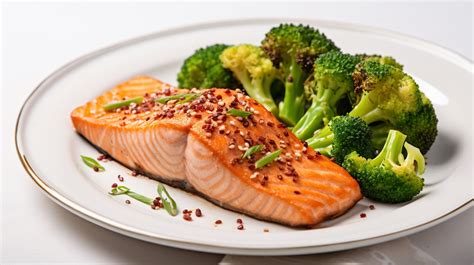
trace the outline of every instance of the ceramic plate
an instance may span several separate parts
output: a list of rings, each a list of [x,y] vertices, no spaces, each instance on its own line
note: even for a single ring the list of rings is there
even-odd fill
[[[125,197],[111,197],[107,193],[119,174],[125,178],[124,184],[141,194],[155,196],[157,182],[143,177],[132,177],[128,169],[115,162],[105,162],[106,172],[95,173],[81,162],[80,155],[97,156],[98,152],[74,132],[69,116],[72,109],[99,95],[119,83],[137,75],[148,75],[175,84],[176,74],[184,59],[199,47],[215,43],[259,43],[267,30],[283,21],[275,19],[251,20],[217,22],[172,29],[137,38],[105,48],[84,56],[64,66],[45,79],[28,98],[18,118],[16,141],[19,156],[24,166],[35,182],[57,203],[74,213],[98,225],[125,235],[160,244],[182,248],[209,252],[254,255],[282,255],[327,252],[369,245],[403,236],[437,224],[469,207],[472,201],[472,130],[470,112],[471,97],[465,95],[472,92],[472,63],[462,57],[442,48],[414,38],[362,26],[314,20],[293,20],[293,22],[309,24],[321,30],[347,53],[379,53],[393,56],[405,65],[406,71],[413,75],[435,106],[439,120],[439,136],[427,156],[426,187],[420,196],[406,204],[386,205],[363,200],[343,216],[324,224],[318,229],[294,229],[253,219],[218,207],[200,198],[180,190],[167,187],[181,209],[201,209],[204,216],[191,222],[183,220],[182,216],[171,217],[164,210],[154,211],[145,205],[134,201],[129,205],[124,203]],[[246,230],[237,230],[236,218],[243,218]],[[213,223],[219,218],[224,223],[217,226]],[[370,204],[376,205],[374,210],[369,209]],[[362,212],[366,213],[366,218],[359,217]]]

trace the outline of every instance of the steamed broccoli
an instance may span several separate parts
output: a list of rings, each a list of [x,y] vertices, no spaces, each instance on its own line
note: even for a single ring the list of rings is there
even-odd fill
[[[274,68],[270,60],[260,48],[249,44],[242,44],[244,45],[233,46],[228,48],[223,51],[220,57],[224,67],[232,71],[234,75],[242,84],[247,94],[263,105],[267,110],[271,111],[274,115],[278,115],[278,108],[272,97],[271,92],[272,83],[277,80],[278,74],[276,68]]]
[[[242,86],[233,76],[231,72],[223,67],[219,57],[224,50],[230,46],[222,44],[215,44],[210,46],[196,50],[192,55],[185,60],[177,77],[178,85],[181,88],[228,88],[232,89]]]
[[[277,27],[272,28],[266,35],[261,47],[267,53],[275,67],[281,71],[281,78],[285,83],[285,92],[284,99],[279,106],[279,118],[290,126],[295,125],[304,113],[305,104],[304,85],[305,81],[312,71],[313,65],[316,58],[322,54],[332,50],[338,50],[334,43],[323,34],[309,26],[286,24],[282,24]]]
[[[408,141],[418,147],[422,153],[426,153],[429,149],[437,136],[437,119],[432,104],[419,89],[413,78],[406,74],[398,68],[388,65],[384,65],[374,61],[368,60],[358,64],[353,74],[354,83],[356,95],[359,99],[357,104],[348,115],[361,118],[370,125],[378,125],[377,135],[382,131],[388,131],[388,129],[394,129],[399,130],[408,136]],[[379,124],[385,124],[385,126]]]
[[[405,142],[406,136],[398,131],[390,130],[384,146],[380,153],[374,159],[367,159],[361,156],[356,152],[349,154],[344,161],[343,165],[354,178],[358,181],[364,196],[377,201],[389,203],[395,203],[404,202],[410,200],[422,190],[424,185],[424,181],[420,176],[424,173],[425,162],[424,158],[419,149]],[[405,147],[406,156],[403,155],[403,147]]]
[[[354,151],[366,158],[372,157],[373,153],[372,146],[370,140],[370,130],[367,124],[362,119],[348,116],[337,116],[330,121],[329,126],[319,131],[311,138],[307,140],[308,144],[314,149],[327,156],[333,157],[337,163],[341,164],[344,160],[345,156]]]
[[[356,54],[355,56],[362,60],[370,61],[374,61],[379,63],[381,64],[388,65],[392,66],[401,70],[403,70],[403,65],[402,65],[396,61],[393,57],[387,56],[376,55],[360,54]]]
[[[314,68],[314,75],[310,82],[305,83],[305,89],[309,90],[307,93],[311,101],[311,105],[304,115],[293,128],[293,131],[298,138],[305,140],[311,137],[316,130],[322,127],[333,117],[338,114],[337,109],[338,105],[342,99],[347,98],[351,100],[354,98],[353,93],[354,89],[352,75],[356,65],[361,61],[358,58],[348,54],[344,54],[338,51],[331,51],[322,55],[316,60]]]

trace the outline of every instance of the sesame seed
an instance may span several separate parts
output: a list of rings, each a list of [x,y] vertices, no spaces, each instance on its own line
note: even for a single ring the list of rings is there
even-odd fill
[[[249,147],[245,146],[238,145],[238,149],[241,151],[245,151],[249,149],[247,148]]]
[[[254,172],[250,177],[250,179],[256,179],[260,174],[258,172]]]

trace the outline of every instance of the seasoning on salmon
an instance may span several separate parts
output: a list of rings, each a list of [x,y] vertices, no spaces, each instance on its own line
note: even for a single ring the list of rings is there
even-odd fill
[[[94,145],[114,159],[136,172],[199,195],[218,205],[256,218],[294,226],[304,226],[313,225],[342,214],[354,205],[362,196],[357,182],[342,168],[303,143],[261,105],[238,90],[218,89],[196,90],[179,89],[149,77],[137,77],[118,86],[73,111],[71,117],[76,131]],[[256,151],[252,150],[243,158],[246,151],[257,145],[263,146]],[[109,105],[115,102],[127,102],[127,104],[116,104],[117,108],[111,109]],[[129,101],[138,98],[142,100]]]

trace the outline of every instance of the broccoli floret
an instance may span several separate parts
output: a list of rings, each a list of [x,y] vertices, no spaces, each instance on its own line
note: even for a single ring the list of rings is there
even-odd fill
[[[366,158],[372,157],[373,153],[371,142],[370,130],[367,124],[362,119],[348,116],[337,116],[330,121],[329,126],[319,131],[311,138],[307,140],[308,144],[314,149],[324,155],[334,158],[337,163],[340,164],[344,161],[345,156],[354,151]]]
[[[365,54],[356,54],[355,56],[362,60],[379,62],[378,63],[392,66],[401,70],[403,70],[403,65],[402,65],[396,61],[393,57],[388,56],[374,55],[376,54],[371,55]]]
[[[424,173],[425,162],[424,158],[419,149],[405,142],[406,135],[396,130],[390,130],[384,146],[380,153],[374,159],[367,159],[361,156],[356,152],[349,154],[344,161],[343,166],[358,182],[364,195],[368,198],[378,201],[388,203],[398,203],[408,201],[418,194],[423,189],[424,181],[420,176]],[[403,155],[403,147],[405,147],[406,156]]]
[[[233,77],[232,72],[224,68],[219,57],[224,50],[229,47],[229,45],[219,44],[215,44],[210,46],[196,50],[192,55],[185,60],[177,77],[178,85],[181,88],[228,88],[232,89],[242,87],[240,83]]]
[[[386,138],[390,129],[397,127],[407,135],[407,141],[418,147],[424,155],[428,151],[435,140],[437,135],[437,124],[438,120],[433,107],[428,98],[422,92],[422,107],[416,112],[410,112],[401,118],[395,126],[388,123],[380,123],[370,126],[372,134],[372,145],[376,150],[380,150],[383,146]]]
[[[338,103],[345,98],[354,99],[353,95],[354,87],[352,78],[352,74],[356,66],[361,60],[349,54],[344,54],[338,51],[331,51],[320,56],[315,63],[313,77],[310,82],[306,82],[305,89],[310,91],[306,93],[311,101],[311,105],[304,115],[293,128],[293,131],[298,138],[305,140],[311,137],[316,130],[322,127],[337,114]]]
[[[426,153],[434,142],[437,134],[437,118],[433,107],[430,101],[419,89],[414,79],[399,69],[388,65],[383,65],[377,62],[368,60],[358,64],[353,75],[356,96],[359,100],[349,115],[355,117],[361,117],[369,126],[374,125],[380,126],[381,130],[394,129],[398,130],[409,136],[408,140],[420,149],[422,153]],[[381,131],[377,131],[376,135],[380,135]],[[385,128],[381,124],[385,123]]]
[[[224,67],[232,71],[234,75],[243,86],[247,94],[263,105],[267,110],[271,111],[274,115],[278,115],[278,108],[272,97],[271,92],[272,83],[278,78],[278,72],[264,52],[258,47],[244,43],[243,45],[233,46],[224,50],[220,56],[222,62]]]
[[[279,118],[286,123],[291,126],[295,125],[298,120],[303,116],[305,107],[304,82],[311,73],[315,59],[322,54],[332,50],[338,50],[334,43],[323,34],[313,28],[308,26],[288,24],[282,24],[277,27],[272,28],[266,35],[261,47],[267,53],[275,67],[281,71],[281,78],[285,83],[285,92],[284,99],[279,105]]]

